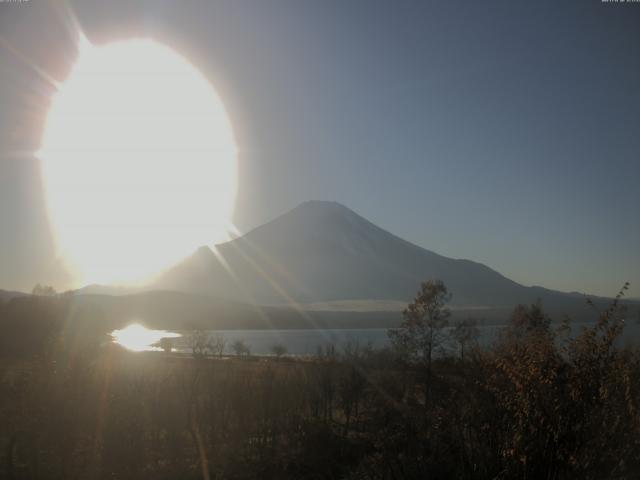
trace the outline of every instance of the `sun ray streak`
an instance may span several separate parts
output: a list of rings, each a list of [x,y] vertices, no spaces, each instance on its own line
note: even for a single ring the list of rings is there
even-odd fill
[[[212,251],[222,266],[232,278],[237,287],[242,290],[245,295],[249,298],[250,304],[263,321],[271,327],[273,327],[271,320],[269,318],[257,304],[251,293],[243,284],[236,274],[232,269],[227,261],[217,248],[213,245]]]
[[[307,288],[301,280],[297,278],[283,266],[271,258],[256,245],[251,242],[247,237],[240,234],[236,228],[230,231],[238,235],[235,240],[243,243],[278,273],[290,284],[295,286],[311,296],[312,292]]]
[[[245,237],[241,237],[230,243],[243,258],[255,269],[257,273],[265,279],[272,287],[298,315],[322,335],[326,342],[330,344],[332,341],[327,331],[319,325],[307,311],[303,309],[301,305],[292,297],[288,293],[276,280],[272,279],[270,275],[252,258],[243,251],[235,242],[244,238],[246,246],[251,244]]]
[[[77,42],[80,48],[85,43],[89,43],[82,27],[72,7],[67,0],[50,0],[49,3],[53,11],[55,12],[66,29],[71,39]]]
[[[0,48],[3,48],[9,52],[24,65],[30,69],[46,82],[51,85],[54,89],[58,90],[60,87],[60,82],[59,82],[49,74],[38,66],[25,55],[11,44],[4,38],[0,36]]]

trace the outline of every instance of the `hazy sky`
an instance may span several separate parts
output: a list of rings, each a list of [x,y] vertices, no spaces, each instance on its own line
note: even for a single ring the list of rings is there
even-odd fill
[[[240,150],[240,178],[235,224],[244,232],[309,199],[337,200],[389,231],[440,254],[479,261],[524,284],[613,295],[624,281],[632,281],[632,296],[640,295],[640,3],[603,3],[599,0],[553,1],[423,1],[323,0],[187,1],[68,1],[30,0],[0,5],[0,289],[29,289],[38,281],[65,288],[65,276],[55,258],[41,190],[40,165],[31,153],[38,148],[43,120],[52,91],[43,74],[62,82],[75,56],[73,40],[68,33],[72,10],[86,35],[95,43],[145,35],[170,45],[193,62],[212,82],[228,108]]]

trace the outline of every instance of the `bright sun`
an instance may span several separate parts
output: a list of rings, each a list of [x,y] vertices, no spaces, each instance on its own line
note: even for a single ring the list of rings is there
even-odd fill
[[[147,40],[132,40],[100,46],[83,45],[72,71],[53,99],[47,119],[40,153],[49,216],[59,252],[79,283],[121,283],[141,281],[190,253],[199,245],[216,243],[227,239],[237,186],[236,147],[230,122],[221,100],[208,82],[189,62],[167,47]]]

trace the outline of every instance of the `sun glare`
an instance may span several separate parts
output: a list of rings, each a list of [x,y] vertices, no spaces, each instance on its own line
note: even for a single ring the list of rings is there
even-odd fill
[[[162,338],[177,338],[182,336],[177,333],[161,330],[151,330],[139,324],[132,324],[121,330],[114,330],[111,334],[114,342],[131,351],[144,351],[159,350],[160,348],[154,345],[158,343]]]
[[[236,148],[231,125],[223,104],[213,88],[194,66],[169,48],[149,40],[131,40],[99,46],[84,45],[70,74],[53,99],[46,123],[40,153],[48,212],[59,253],[79,283],[130,283],[143,280],[187,255],[200,245],[217,243],[227,239],[237,186]]]

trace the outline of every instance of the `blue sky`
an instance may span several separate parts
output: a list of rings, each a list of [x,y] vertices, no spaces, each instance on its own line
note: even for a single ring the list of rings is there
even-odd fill
[[[631,296],[640,296],[640,183],[640,4],[603,4],[599,0],[519,2],[507,1],[416,2],[342,1],[97,1],[68,2],[88,37],[94,42],[148,35],[175,48],[203,71],[221,95],[230,114],[240,149],[240,180],[235,222],[240,230],[248,230],[309,199],[336,200],[397,235],[440,254],[482,262],[522,284],[611,295],[627,280],[632,282]],[[18,4],[0,4],[0,198],[0,288],[30,289],[37,281],[64,287],[67,277],[56,262],[42,197],[38,162],[29,153],[37,148],[51,90],[22,59],[62,81],[74,56],[73,45],[64,26],[68,11],[53,10],[49,2],[35,0]]]

